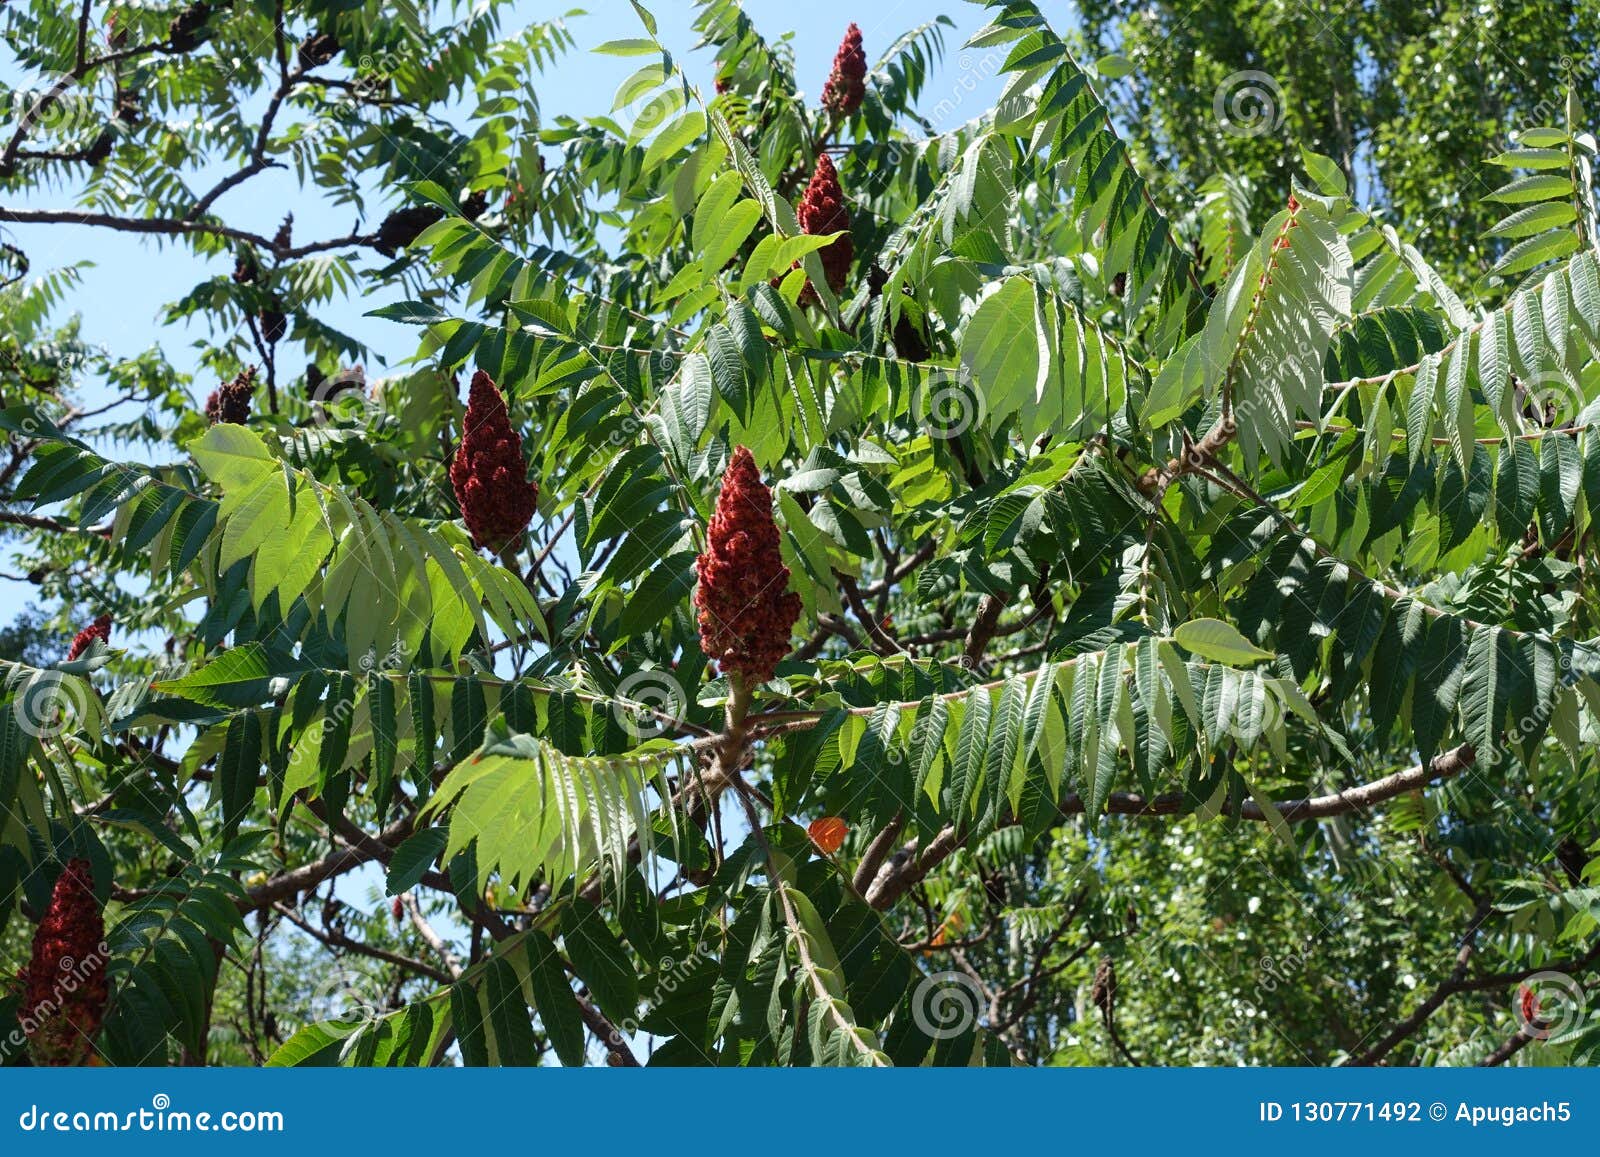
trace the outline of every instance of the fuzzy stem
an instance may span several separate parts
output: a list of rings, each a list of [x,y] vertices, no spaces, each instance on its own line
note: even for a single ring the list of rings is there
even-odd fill
[[[717,746],[717,765],[711,773],[719,788],[737,773],[750,743],[749,730],[746,723],[753,695],[753,689],[742,672],[729,672],[730,696],[726,705],[724,730]]]

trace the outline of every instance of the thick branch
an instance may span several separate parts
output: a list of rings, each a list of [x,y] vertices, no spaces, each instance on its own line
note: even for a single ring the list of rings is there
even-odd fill
[[[1276,808],[1286,822],[1324,819],[1359,811],[1424,786],[1434,780],[1452,777],[1474,764],[1475,752],[1469,743],[1436,756],[1432,761],[1342,792],[1282,802]],[[864,894],[869,905],[883,911],[964,843],[954,827],[946,827],[919,854],[914,844],[902,849],[885,866]],[[1137,793],[1113,793],[1107,800],[1106,811],[1111,814],[1141,817],[1181,815],[1193,809],[1193,801],[1183,793],[1175,792],[1147,798]],[[1254,800],[1241,803],[1238,818],[1261,822],[1269,817]],[[1073,793],[1060,803],[1062,817],[1084,813],[1083,798]]]
[[[873,839],[858,866],[853,878],[853,885],[857,893],[862,893],[869,887],[903,827],[903,815],[897,814]]]
[[[71,224],[107,228],[124,232],[165,236],[209,235],[234,240],[277,252],[281,258],[290,259],[328,250],[356,246],[370,246],[376,239],[376,234],[351,233],[345,236],[276,251],[271,240],[263,235],[212,221],[163,218],[134,218],[77,210],[39,210],[0,207],[0,221],[16,224]]]
[[[1536,1038],[1528,1033],[1525,1028],[1519,1028],[1511,1037],[1480,1062],[1478,1067],[1496,1067],[1508,1060]]]
[[[1009,602],[1009,596],[1004,593],[990,593],[983,597],[976,617],[965,639],[963,661],[969,668],[976,669],[982,664],[984,653],[997,628],[999,617]]]
[[[409,816],[392,822],[374,837],[367,837],[361,847],[349,847],[335,850],[317,860],[282,874],[256,887],[249,889],[246,897],[235,902],[242,912],[263,908],[319,886],[330,879],[382,858],[412,833],[412,821]]]

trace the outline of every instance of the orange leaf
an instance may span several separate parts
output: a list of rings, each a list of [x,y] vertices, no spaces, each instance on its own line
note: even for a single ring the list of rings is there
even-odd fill
[[[844,820],[838,817],[829,816],[817,819],[808,825],[808,834],[813,843],[825,854],[830,855],[838,851],[844,841],[849,829]]]

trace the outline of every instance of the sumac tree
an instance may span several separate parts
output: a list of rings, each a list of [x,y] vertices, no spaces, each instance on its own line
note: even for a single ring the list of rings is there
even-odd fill
[[[3,290],[4,523],[60,637],[27,618],[8,641],[0,732],[0,941],[26,980],[0,1003],[45,1061],[325,1064],[1144,1064],[1588,1061],[1600,1046],[1596,875],[1600,645],[1591,591],[1600,489],[1600,274],[1590,136],[1575,95],[1507,140],[1483,278],[1454,288],[1393,223],[1352,202],[1341,164],[1308,147],[1276,188],[1184,190],[1144,172],[1101,93],[1125,61],[1091,67],[1028,0],[994,3],[970,43],[1005,81],[997,106],[958,125],[917,113],[948,22],[875,46],[853,26],[815,79],[728,0],[695,5],[701,53],[667,54],[650,11],[600,51],[637,62],[610,115],[545,118],[534,95],[573,62],[563,22],[507,27],[504,5],[33,3],[0,15],[10,52],[47,80],[17,89],[0,163],[11,280]],[[111,354],[55,318],[75,275],[26,270],[58,225],[144,234],[213,268],[166,316],[209,323],[194,375],[161,353]],[[357,221],[348,232],[240,224],[238,201],[274,171]],[[105,922],[103,957],[53,1021],[39,1018],[50,961]],[[372,350],[327,319],[352,298],[392,325]]]

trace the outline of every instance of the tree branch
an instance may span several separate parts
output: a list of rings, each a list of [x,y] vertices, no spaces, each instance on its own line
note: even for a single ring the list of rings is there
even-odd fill
[[[156,43],[115,51],[91,60],[86,59],[86,28],[80,23],[78,57],[75,67],[63,76],[19,117],[17,126],[0,155],[0,176],[8,176],[13,172],[23,143],[39,120],[60,98],[73,85],[98,68],[158,51],[163,45]],[[83,6],[82,19],[86,21],[89,4]]]
[[[1519,1028],[1511,1037],[1481,1061],[1477,1067],[1495,1067],[1502,1064],[1524,1048],[1536,1038],[1529,1034],[1525,1028]]]
[[[458,957],[422,914],[414,892],[408,890],[400,895],[399,899],[413,926],[422,938],[444,963],[452,980],[459,979],[463,969]]]
[[[424,962],[358,941],[332,929],[319,929],[291,908],[280,902],[274,902],[271,907],[282,916],[314,938],[329,947],[341,949],[389,963],[427,977],[441,984],[449,984],[453,978],[444,972]]]
[[[331,878],[346,873],[372,861],[382,859],[411,834],[413,821],[410,817],[403,817],[387,826],[374,837],[364,837],[361,847],[348,847],[335,850],[317,860],[282,874],[247,891],[246,897],[235,901],[241,912],[267,907],[314,888]]]
[[[861,591],[852,576],[836,571],[835,576],[848,604],[861,623],[873,645],[873,649],[884,655],[888,655],[903,652],[904,648],[888,633],[866,605]]]
[[[151,235],[179,236],[198,235],[214,236],[250,244],[275,253],[286,260],[328,250],[355,246],[372,246],[377,234],[363,234],[355,231],[343,237],[324,240],[277,251],[270,239],[260,234],[210,221],[163,218],[134,218],[77,210],[39,210],[0,207],[0,221],[15,224],[68,224],[109,228],[117,231]]]
[[[605,1015],[588,999],[580,994],[574,993],[581,1017],[587,1026],[608,1050],[608,1062],[614,1067],[642,1067],[620,1033]]]
[[[884,860],[903,827],[903,816],[897,813],[894,818],[879,831],[865,852],[853,877],[853,887],[858,894],[863,894],[876,876]]]
[[[1004,593],[990,593],[983,596],[976,618],[966,636],[963,653],[963,663],[970,669],[976,670],[981,666],[986,649],[997,628],[999,617],[1009,602],[1009,596]]]
[[[1465,976],[1475,950],[1478,932],[1491,910],[1491,905],[1482,901],[1475,909],[1460,944],[1452,971],[1417,1008],[1379,1041],[1358,1058],[1351,1061],[1347,1067],[1362,1067],[1374,1065],[1425,1023],[1431,1016],[1457,988]]]
[[[1284,821],[1320,820],[1359,811],[1422,787],[1436,779],[1447,779],[1472,766],[1477,755],[1469,743],[1436,756],[1429,764],[1416,766],[1346,791],[1289,801],[1276,805]],[[919,853],[912,843],[891,858],[865,892],[867,903],[883,911],[963,844],[965,837],[958,837],[954,827],[946,827]],[[1137,793],[1113,793],[1106,802],[1107,813],[1137,817],[1174,816],[1193,810],[1194,801],[1183,793],[1173,792],[1147,798]],[[1268,816],[1254,800],[1244,801],[1237,811],[1238,818],[1264,823]],[[1073,793],[1061,801],[1060,812],[1063,817],[1084,813],[1085,805],[1081,797]]]
[[[1184,453],[1171,459],[1161,466],[1150,469],[1138,481],[1139,488],[1154,501],[1159,502],[1171,482],[1184,473],[1188,473],[1214,459],[1217,454],[1232,441],[1237,432],[1237,424],[1232,416],[1226,415],[1198,442],[1190,442],[1186,431]]]

